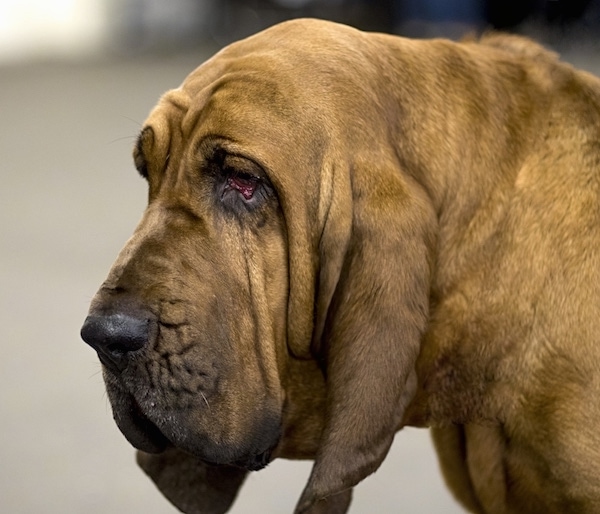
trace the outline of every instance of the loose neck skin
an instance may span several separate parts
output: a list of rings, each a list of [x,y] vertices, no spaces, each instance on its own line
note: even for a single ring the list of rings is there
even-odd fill
[[[432,286],[432,299],[440,298],[460,277],[506,211],[519,173],[532,151],[547,131],[550,97],[548,79],[534,69],[529,60],[518,58],[496,49],[441,40],[431,41],[416,41],[383,36],[386,46],[392,45],[393,50],[383,55],[382,69],[387,70],[380,86],[386,89],[388,120],[393,132],[389,135],[401,168],[420,184],[432,203],[438,219],[437,269]]]
[[[528,149],[538,137],[548,102],[543,83],[531,74],[527,60],[521,62],[496,49],[441,40],[431,41],[416,41],[382,36],[394,50],[385,54],[383,68],[389,70],[383,80],[391,102],[395,103],[398,120],[395,124],[397,152],[403,166],[426,190],[439,216],[449,216],[451,211],[463,211],[473,199],[487,198],[497,185],[508,180],[513,182]]]

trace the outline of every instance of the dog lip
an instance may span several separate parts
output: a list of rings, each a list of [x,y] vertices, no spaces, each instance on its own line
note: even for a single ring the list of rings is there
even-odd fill
[[[271,461],[272,448],[260,454],[252,456],[245,460],[235,462],[231,465],[250,471],[258,471],[266,467]]]
[[[246,458],[240,459],[233,462],[215,462],[205,459],[194,454],[198,458],[208,465],[219,467],[220,466],[229,466],[250,471],[258,471],[266,467],[271,462],[272,458],[273,449],[269,449],[259,454],[249,456]]]
[[[161,453],[171,444],[167,438],[153,422],[144,415],[139,406],[133,397],[129,395],[124,395],[119,399],[119,409],[113,408],[113,416],[119,429],[132,446],[147,453]]]
[[[204,457],[202,452],[195,448],[190,448],[171,440],[143,413],[135,400],[131,399],[134,409],[128,409],[125,415],[115,415],[115,420],[119,428],[129,443],[137,449],[150,454],[158,454],[163,452],[169,447],[176,447],[195,456],[207,464],[217,466],[231,466],[250,471],[257,471],[263,469],[271,462],[273,451],[276,445],[266,450],[256,454],[249,454],[233,461],[224,461],[214,462]]]
[[[280,420],[273,418],[267,426],[255,427],[254,434],[246,443],[240,441],[240,446],[235,445],[222,447],[204,433],[195,433],[192,426],[187,432],[174,420],[177,416],[173,411],[165,412],[149,399],[141,399],[124,387],[122,381],[123,377],[116,377],[108,373],[104,373],[107,380],[107,391],[117,426],[129,443],[137,449],[150,454],[159,454],[171,447],[175,447],[210,465],[221,466],[225,465],[256,472],[268,465],[280,440],[281,434]]]

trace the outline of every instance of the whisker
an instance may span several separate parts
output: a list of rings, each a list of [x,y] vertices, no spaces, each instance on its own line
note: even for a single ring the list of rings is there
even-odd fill
[[[134,135],[129,135],[127,136],[120,137],[112,140],[107,144],[112,144],[116,143],[120,141],[127,140],[134,140],[138,137]]]
[[[208,408],[210,411],[210,406],[208,401],[205,395],[203,394],[205,393],[200,392],[200,393]]]
[[[102,373],[102,369],[99,369],[99,370],[93,373],[89,378],[90,379],[95,377]]]
[[[120,115],[120,117],[126,119],[130,121],[139,127],[143,126],[142,125],[140,122],[130,117],[124,115]]]

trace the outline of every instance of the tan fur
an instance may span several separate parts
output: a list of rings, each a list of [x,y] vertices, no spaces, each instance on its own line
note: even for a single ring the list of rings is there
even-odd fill
[[[201,438],[234,448],[251,446],[264,424],[278,419],[283,430],[271,457],[316,459],[313,470],[295,513],[346,512],[353,487],[381,464],[397,430],[405,425],[431,426],[447,484],[467,510],[480,514],[600,512],[600,407],[600,315],[600,80],[560,62],[555,55],[527,39],[494,34],[473,42],[419,41],[363,32],[324,21],[298,20],[279,25],[224,49],[188,76],[181,87],[165,94],[146,122],[134,159],[149,177],[149,208],[92,305],[93,312],[132,302],[152,307],[167,330],[145,357],[163,370],[165,356],[192,347],[195,354],[180,366],[202,366],[211,358],[220,370],[218,395],[187,400],[185,413],[171,408],[186,375],[177,371],[140,373],[126,382],[107,371],[105,376],[118,423],[126,401],[121,392],[150,382],[159,416],[136,389],[132,394],[142,410],[174,443],[197,456],[192,459],[172,448],[160,455],[142,454],[139,462],[176,506],[190,513],[225,513],[243,479],[237,470],[216,480],[205,469],[203,447],[193,443]],[[256,211],[225,214],[205,163],[215,144],[209,136],[224,141],[229,166],[262,171],[276,193]]]

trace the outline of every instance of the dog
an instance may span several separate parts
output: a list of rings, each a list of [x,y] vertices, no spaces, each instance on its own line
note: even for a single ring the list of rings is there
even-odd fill
[[[353,487],[380,466],[397,431],[405,425],[431,427],[444,478],[457,500],[471,513],[600,513],[600,176],[600,80],[573,68],[534,42],[515,36],[492,34],[468,41],[416,40],[361,31],[331,22],[305,19],[285,22],[223,49],[163,96],[145,123],[134,149],[135,166],[149,184],[148,208],[92,302],[81,337],[97,351],[117,426],[138,451],[138,463],[182,512],[206,514],[226,513],[249,471],[258,470],[276,458],[315,460],[295,513],[344,513],[349,508]]]

